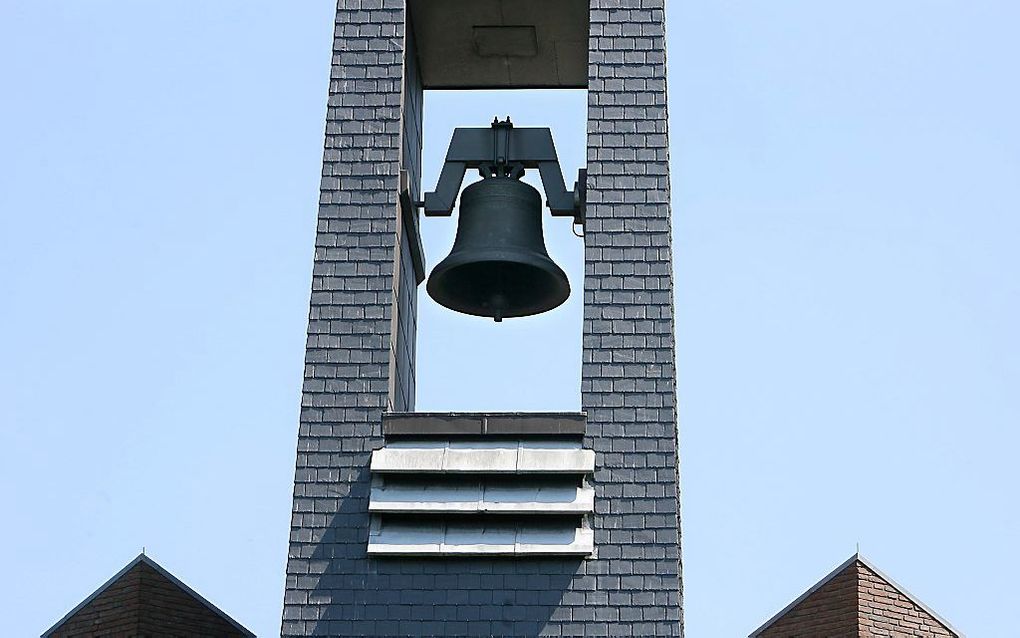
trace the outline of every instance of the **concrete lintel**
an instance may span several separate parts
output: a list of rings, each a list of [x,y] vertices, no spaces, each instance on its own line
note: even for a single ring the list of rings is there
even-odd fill
[[[408,10],[417,44],[423,87],[430,89],[586,88],[588,83],[589,5],[587,0],[426,0],[408,0]]]

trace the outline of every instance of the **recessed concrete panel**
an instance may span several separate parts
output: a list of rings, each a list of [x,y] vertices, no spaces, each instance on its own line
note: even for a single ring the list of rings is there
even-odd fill
[[[586,88],[588,83],[588,40],[589,4],[587,0],[409,0],[408,7],[418,47],[418,57],[424,89],[517,88]]]
[[[538,53],[536,26],[530,25],[528,26],[474,26],[473,30],[476,52],[481,57],[535,57]]]

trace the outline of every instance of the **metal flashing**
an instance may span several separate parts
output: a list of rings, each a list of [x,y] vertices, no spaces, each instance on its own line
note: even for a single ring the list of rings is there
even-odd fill
[[[382,429],[384,436],[436,436],[467,435],[485,436],[492,435],[581,436],[585,435],[586,414],[582,412],[501,412],[487,413],[465,412],[391,412],[382,414]]]

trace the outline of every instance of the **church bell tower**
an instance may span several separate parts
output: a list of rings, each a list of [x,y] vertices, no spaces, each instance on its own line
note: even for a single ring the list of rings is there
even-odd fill
[[[281,635],[289,636],[683,636],[682,588],[664,13],[666,0],[339,0],[336,18]],[[554,308],[572,294],[583,294],[581,412],[424,413],[415,411],[415,348],[418,286],[444,307],[486,320],[513,321]],[[423,184],[421,169],[424,90],[585,88],[587,92],[587,163],[578,176],[563,176],[549,129],[515,127],[509,119],[455,131],[437,184]],[[571,282],[545,252],[540,220],[546,215],[569,216],[584,235],[584,281]],[[418,226],[459,206],[458,240],[445,260],[425,264]],[[519,180],[529,170],[541,177],[541,191]],[[475,170],[483,179],[462,189],[466,172]]]

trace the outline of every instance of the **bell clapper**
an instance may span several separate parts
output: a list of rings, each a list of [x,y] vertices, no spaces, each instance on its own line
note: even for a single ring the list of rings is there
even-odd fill
[[[506,296],[500,293],[495,293],[492,298],[491,307],[493,315],[493,320],[498,323],[502,322],[504,314],[504,310],[507,306],[507,300]],[[503,286],[502,277],[497,278],[501,281],[499,283],[501,287]]]

